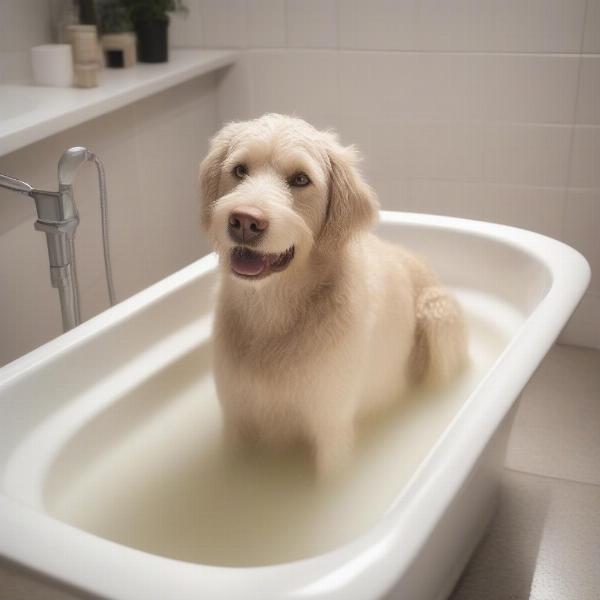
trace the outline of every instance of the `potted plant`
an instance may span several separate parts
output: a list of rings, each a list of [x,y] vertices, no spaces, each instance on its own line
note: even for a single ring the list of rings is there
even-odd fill
[[[129,17],[129,12],[120,0],[98,0],[97,5],[99,16],[99,27],[101,34],[101,44],[105,59],[105,66],[112,68],[134,67],[137,61],[136,38],[133,25]]]
[[[168,12],[179,11],[188,12],[182,0],[122,0],[128,10],[129,16],[134,25],[138,39],[138,59],[142,62],[154,63],[168,61],[168,31],[169,19]]]

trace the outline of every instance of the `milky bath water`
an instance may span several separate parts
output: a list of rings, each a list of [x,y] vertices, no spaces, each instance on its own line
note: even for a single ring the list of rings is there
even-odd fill
[[[526,318],[511,305],[480,292],[464,289],[455,291],[465,311],[469,331],[471,366],[456,383],[437,391],[417,391],[398,401],[398,405],[361,426],[351,463],[332,479],[317,480],[308,458],[298,451],[280,455],[251,449],[231,450],[223,446],[220,410],[211,377],[210,348],[204,344],[142,383],[82,429],[71,443],[82,456],[82,468],[70,473],[62,467],[60,454],[49,471],[44,501],[51,514],[86,531],[144,551],[188,562],[228,566],[266,565],[305,558],[331,550],[362,534],[394,504],[412,475]]]

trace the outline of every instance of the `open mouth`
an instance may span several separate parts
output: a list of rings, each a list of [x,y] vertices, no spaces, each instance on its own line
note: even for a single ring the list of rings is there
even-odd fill
[[[234,274],[241,277],[249,279],[256,279],[264,277],[273,272],[279,272],[285,270],[292,260],[294,256],[294,246],[279,254],[264,253],[253,250],[247,247],[237,246],[231,251],[231,268]]]

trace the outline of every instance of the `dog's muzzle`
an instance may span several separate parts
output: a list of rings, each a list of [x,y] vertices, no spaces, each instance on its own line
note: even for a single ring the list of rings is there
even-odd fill
[[[244,246],[238,246],[232,249],[230,260],[232,272],[237,276],[247,279],[259,279],[265,277],[274,272],[280,272],[286,269],[294,257],[294,246],[279,254],[267,253],[263,253]]]

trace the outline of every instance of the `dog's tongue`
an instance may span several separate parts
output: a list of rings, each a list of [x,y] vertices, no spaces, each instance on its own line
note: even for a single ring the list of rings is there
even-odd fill
[[[262,254],[257,253],[245,248],[234,250],[231,257],[231,262],[232,268],[237,274],[249,276],[255,276],[261,274],[267,266],[267,256]]]

